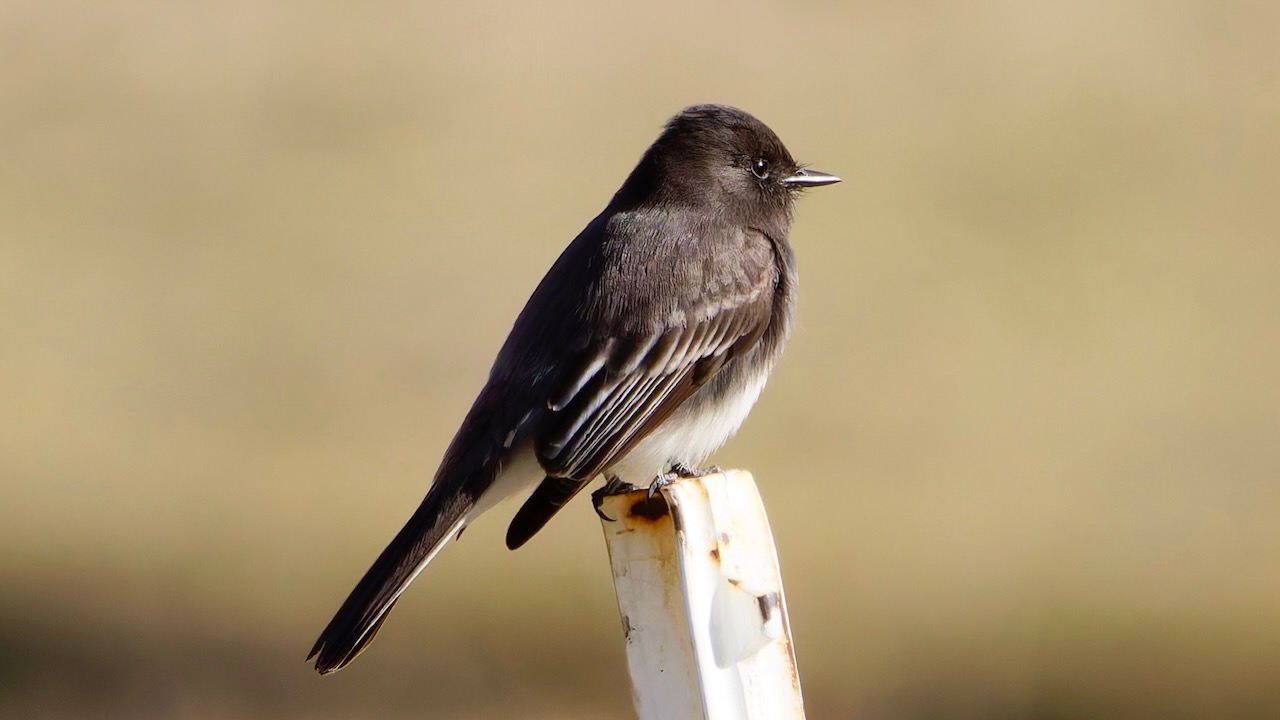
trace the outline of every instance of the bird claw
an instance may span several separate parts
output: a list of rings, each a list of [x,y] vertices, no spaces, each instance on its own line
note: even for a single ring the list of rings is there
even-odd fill
[[[700,477],[711,474],[722,473],[722,469],[718,466],[713,465],[705,468],[700,468],[681,462],[675,462],[670,467],[671,472],[670,474],[678,478],[689,478]]]
[[[648,489],[647,499],[651,500],[656,493],[663,487],[681,479],[690,479],[723,472],[719,466],[713,465],[705,468],[701,468],[682,462],[675,462],[670,465],[670,472],[660,474],[653,480]]]
[[[606,484],[592,493],[593,510],[603,521],[614,522],[616,518],[611,518],[604,514],[601,508],[605,498],[614,495],[627,493],[635,490],[635,487],[615,476],[607,477]]]
[[[592,496],[593,507],[594,511],[600,519],[609,522],[615,522],[617,518],[611,518],[604,513],[601,508],[603,497],[599,495],[599,491],[596,491]]]
[[[675,472],[669,473],[659,474],[649,485],[646,496],[646,500],[652,500],[655,494],[663,487],[664,487],[680,478]]]

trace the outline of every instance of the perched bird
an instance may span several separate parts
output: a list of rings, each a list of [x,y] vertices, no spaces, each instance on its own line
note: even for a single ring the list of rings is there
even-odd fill
[[[673,117],[611,200],[561,254],[527,302],[495,360],[488,379],[447,450],[425,499],[352,591],[307,656],[322,675],[343,668],[368,645],[405,589],[433,558],[477,516],[507,497],[537,484],[509,525],[506,542],[513,550],[526,542],[563,506],[599,475],[611,491],[691,473],[736,431],[759,396],[791,330],[797,275],[788,236],[798,190],[839,182],[839,178],[799,166],[773,131],[748,113],[732,107],[708,104],[689,107]]]

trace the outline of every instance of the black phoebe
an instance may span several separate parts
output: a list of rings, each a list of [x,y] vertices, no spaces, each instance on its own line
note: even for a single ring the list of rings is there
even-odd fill
[[[509,496],[541,481],[514,517],[505,539],[510,549],[521,546],[590,481],[603,474],[610,490],[663,479],[666,473],[689,474],[736,431],[759,396],[791,330],[797,275],[788,236],[798,190],[839,182],[839,178],[799,166],[773,131],[745,111],[721,105],[698,105],[674,116],[606,207],[563,252],[526,303],[496,359],[486,383],[447,450],[426,498],[353,590],[310,651],[321,674],[344,668],[372,640],[398,598],[423,568],[478,515]]]

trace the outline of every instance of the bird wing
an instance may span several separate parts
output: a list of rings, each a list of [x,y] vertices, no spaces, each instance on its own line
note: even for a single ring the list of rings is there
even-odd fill
[[[664,420],[696,390],[715,376],[730,359],[756,342],[768,324],[768,294],[763,298],[727,307],[711,309],[689,325],[665,329],[646,336],[612,337],[583,355],[566,375],[566,382],[548,400],[549,415],[537,444],[538,458],[552,476],[589,480],[614,462]]]
[[[514,517],[507,536],[508,546],[517,547],[539,530],[557,510],[599,473],[613,465],[738,355],[755,346],[769,324],[778,275],[772,252],[743,253],[714,268],[709,281],[685,292],[684,301],[668,318],[640,331],[621,330],[593,340],[561,370],[547,400],[547,412],[535,438],[535,451],[548,476]],[[613,299],[620,307],[638,298]]]

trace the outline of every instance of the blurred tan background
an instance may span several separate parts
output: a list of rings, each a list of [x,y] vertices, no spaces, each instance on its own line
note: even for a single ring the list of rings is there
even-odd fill
[[[803,199],[793,235],[803,274],[799,332],[752,419],[715,461],[757,474],[780,547],[810,718],[934,718],[1280,718],[1280,80],[1280,4],[1176,2],[787,3],[473,4],[446,10],[429,3],[9,2],[0,9],[0,716],[9,718],[627,718],[631,713],[623,650],[599,527],[583,500],[517,554],[500,540],[514,503],[479,523],[417,582],[370,651],[346,672],[321,680],[302,661],[317,632],[418,500],[517,310],[561,248],[603,205],[669,115],[692,102],[732,102],[769,122],[799,158],[846,181]]]

